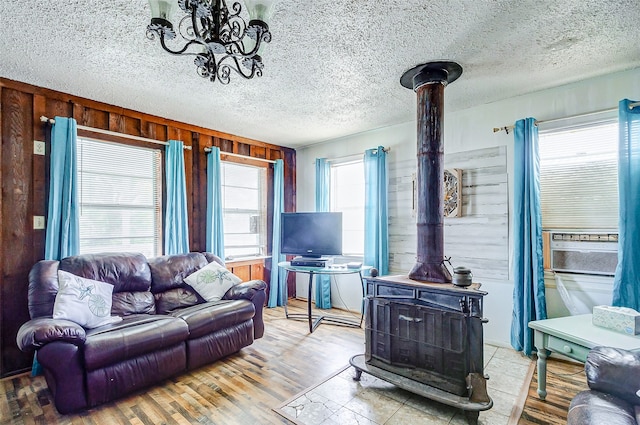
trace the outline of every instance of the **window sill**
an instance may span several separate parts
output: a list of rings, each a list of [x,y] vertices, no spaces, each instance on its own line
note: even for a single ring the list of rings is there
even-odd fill
[[[351,262],[363,262],[365,256],[361,255],[343,255],[341,256],[335,256],[334,259],[334,264],[345,264]]]
[[[225,265],[230,266],[236,266],[244,264],[261,263],[266,259],[271,258],[271,256],[251,256],[247,257],[237,257],[230,260],[225,260]]]

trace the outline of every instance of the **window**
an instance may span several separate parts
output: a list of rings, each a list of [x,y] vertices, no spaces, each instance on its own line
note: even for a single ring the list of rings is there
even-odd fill
[[[343,212],[343,255],[364,256],[364,248],[365,187],[364,176],[364,160],[331,163],[331,181],[330,212]]]
[[[266,214],[267,207],[266,198],[266,168],[221,161],[222,194],[225,252],[227,259],[242,257],[266,255],[266,235],[267,231]]]
[[[80,253],[119,252],[125,251],[140,252],[149,257],[160,255],[162,251],[162,189],[161,150],[79,138],[77,150],[80,210]]]
[[[617,120],[611,119],[568,128],[540,132],[539,141],[542,221],[544,229],[589,229],[616,230],[618,226],[618,188],[617,184],[618,130]]]

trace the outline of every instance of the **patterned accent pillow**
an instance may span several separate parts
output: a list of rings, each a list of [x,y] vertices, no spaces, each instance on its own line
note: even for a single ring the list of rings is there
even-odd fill
[[[53,318],[70,320],[85,328],[89,329],[121,321],[121,317],[111,316],[112,296],[113,286],[110,284],[74,275],[59,269],[58,274],[59,289],[54,302]]]
[[[207,301],[219,301],[231,287],[241,282],[241,279],[216,262],[212,262],[186,277],[184,281],[189,285],[203,298]]]

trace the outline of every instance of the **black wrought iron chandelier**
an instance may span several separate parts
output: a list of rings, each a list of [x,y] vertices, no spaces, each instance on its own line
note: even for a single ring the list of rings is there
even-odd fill
[[[262,44],[271,42],[271,34],[267,23],[274,0],[243,0],[250,18],[248,23],[240,16],[242,8],[239,2],[232,0],[230,9],[225,0],[148,0],[151,8],[152,19],[147,28],[147,38],[154,40],[157,36],[164,50],[175,55],[193,55],[198,74],[214,83],[217,79],[223,84],[228,84],[233,70],[246,79],[262,76],[263,63],[260,55]],[[179,21],[177,33],[170,20],[175,11],[175,6],[179,6],[186,15]],[[184,39],[184,45],[175,49],[167,45],[166,41],[175,39],[178,34]]]

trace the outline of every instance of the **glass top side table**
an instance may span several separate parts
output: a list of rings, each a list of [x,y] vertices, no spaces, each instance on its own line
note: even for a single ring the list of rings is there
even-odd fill
[[[349,268],[344,265],[333,265],[326,267],[293,266],[290,262],[281,262],[277,265],[288,273],[292,272],[308,274],[309,278],[308,283],[307,314],[295,313],[289,313],[287,307],[288,296],[285,292],[285,314],[287,319],[307,319],[309,324],[309,332],[311,333],[324,321],[331,323],[361,328],[364,316],[364,302],[365,290],[362,272],[371,269],[371,266],[363,266],[359,268]],[[362,294],[361,312],[359,321],[355,319],[335,315],[313,314],[312,307],[312,295],[313,277],[316,275],[344,275],[346,274],[358,274],[360,279]],[[285,284],[285,291],[287,287]]]

